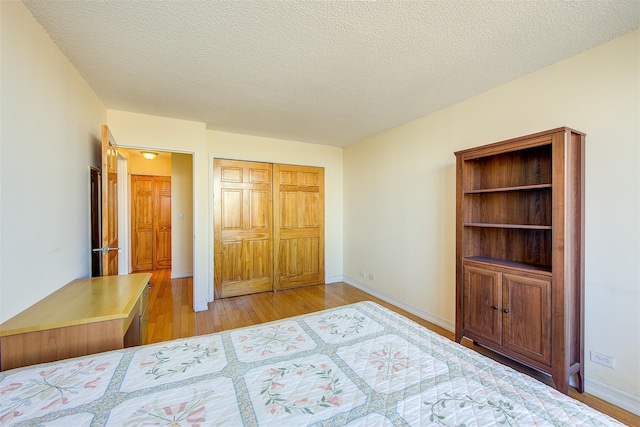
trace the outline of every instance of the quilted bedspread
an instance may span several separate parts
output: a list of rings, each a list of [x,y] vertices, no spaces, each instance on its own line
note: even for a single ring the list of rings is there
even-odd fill
[[[498,425],[579,426],[620,425],[617,421],[531,378],[436,334],[399,315],[371,302],[363,302],[307,315],[225,332],[110,352],[18,369],[0,373],[0,425],[77,426],[207,426],[211,425],[230,426],[483,426]]]

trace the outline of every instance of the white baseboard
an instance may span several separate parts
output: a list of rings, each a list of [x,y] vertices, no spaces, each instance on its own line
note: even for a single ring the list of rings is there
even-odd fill
[[[207,311],[208,309],[208,305],[207,301],[196,301],[194,304],[194,311],[198,312],[201,311]]]
[[[171,279],[193,277],[193,272],[176,272],[172,271],[171,274]]]
[[[621,408],[632,413],[640,416],[640,397],[616,388],[597,380],[585,376],[585,392]]]
[[[325,284],[329,284],[339,282],[344,281],[343,276],[333,276],[325,278]]]
[[[385,301],[419,317],[427,321],[443,328],[453,333],[455,329],[455,324],[448,320],[435,315],[417,307],[402,301],[390,295],[345,276],[340,280],[363,291]]]

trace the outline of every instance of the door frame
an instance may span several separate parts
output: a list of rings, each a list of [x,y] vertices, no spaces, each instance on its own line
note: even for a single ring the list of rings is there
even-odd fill
[[[128,274],[131,272],[130,249],[131,239],[130,241],[129,220],[130,207],[129,204],[129,187],[128,158],[122,153],[118,152],[117,166],[118,170],[118,174],[120,178],[118,184],[118,238],[121,247],[120,256],[118,262],[118,275]]]
[[[192,287],[193,301],[191,301],[193,311],[206,310],[206,305],[204,308],[196,306],[197,285],[199,278],[197,267],[197,260],[199,255],[195,238],[196,226],[197,203],[196,194],[197,187],[196,180],[196,153],[193,151],[180,150],[163,147],[148,146],[126,145],[120,144],[118,147],[129,150],[148,151],[191,155],[192,167],[192,222],[193,226],[192,251],[193,260],[192,261]],[[130,197],[131,185],[130,175],[127,170],[126,186],[127,185],[127,231],[128,234],[127,239],[128,251],[127,255],[129,272],[132,268],[131,251],[130,217],[131,211],[130,203],[131,203]]]
[[[240,162],[259,163],[267,163],[272,165],[272,191],[273,191],[275,182],[275,166],[322,169],[322,183],[320,191],[322,203],[322,225],[320,226],[322,243],[320,249],[321,253],[320,272],[319,274],[321,283],[326,283],[326,266],[325,262],[326,234],[325,230],[326,210],[325,194],[326,174],[326,165],[299,164],[293,163],[285,163],[275,160],[258,160],[232,156],[223,156],[209,153],[209,187],[211,190],[209,194],[209,228],[211,232],[209,235],[209,245],[210,249],[209,264],[209,272],[210,276],[208,289],[209,295],[209,301],[213,301],[216,296],[215,281],[216,259],[215,238],[216,240],[215,214],[216,216],[215,198],[219,196],[216,192],[216,184],[215,179],[216,175],[215,160],[227,160]],[[272,291],[285,290],[296,286],[284,287],[276,286],[276,261],[278,249],[272,246]],[[272,245],[276,243],[275,231],[273,231],[272,238]],[[272,200],[280,195],[272,193]],[[272,227],[276,222],[275,218],[272,218]],[[272,201],[272,209],[276,202]]]
[[[90,202],[89,211],[89,234],[90,238],[89,245],[89,250],[91,254],[89,258],[89,265],[90,277],[99,277],[102,269],[101,267],[102,259],[101,254],[93,251],[93,249],[101,246],[102,240],[102,204],[101,200],[102,196],[102,182],[101,169],[95,166],[89,165],[89,198]],[[93,188],[95,183],[96,189]]]

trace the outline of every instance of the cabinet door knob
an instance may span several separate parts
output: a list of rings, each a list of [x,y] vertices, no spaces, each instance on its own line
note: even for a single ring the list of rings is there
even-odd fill
[[[505,313],[509,313],[509,309],[503,309],[504,314]]]
[[[495,304],[493,307],[494,310],[497,310],[498,308],[497,304],[496,306]]]

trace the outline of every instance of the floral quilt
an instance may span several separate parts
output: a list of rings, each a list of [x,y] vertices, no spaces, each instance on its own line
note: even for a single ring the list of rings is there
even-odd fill
[[[307,315],[225,332],[133,348],[7,371],[0,373],[0,425],[75,426],[306,426],[484,426],[493,425],[516,426],[583,426],[621,425],[613,419],[541,383],[432,332],[407,319],[372,302],[364,302]]]

